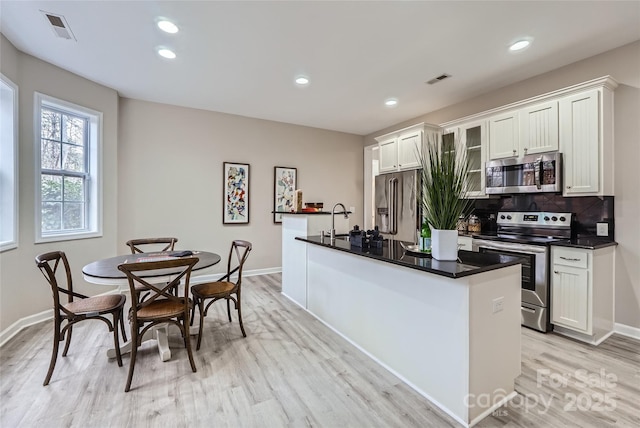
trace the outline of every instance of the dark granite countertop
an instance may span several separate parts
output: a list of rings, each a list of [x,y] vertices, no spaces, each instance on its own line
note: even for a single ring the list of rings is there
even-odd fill
[[[433,259],[428,255],[418,254],[405,251],[397,240],[385,240],[383,247],[379,249],[373,248],[364,249],[359,247],[352,246],[346,238],[336,238],[332,244],[330,238],[318,236],[312,236],[305,238],[299,237],[295,239],[305,242],[326,247],[356,255],[366,257],[384,262],[431,273],[451,278],[459,278],[518,264],[521,258],[503,255],[474,252],[459,250],[459,261],[440,261]],[[405,244],[414,244],[405,242]]]
[[[617,246],[618,243],[604,238],[598,237],[577,237],[579,238],[574,238],[565,242],[561,242],[553,243],[554,246],[569,247],[587,249],[595,250],[612,246]]]
[[[272,213],[277,214],[298,215],[330,215],[333,213],[329,211],[325,211],[303,212],[299,212],[277,211],[272,211]],[[345,214],[345,212],[341,211],[334,213],[337,215],[341,215]],[[351,211],[347,211],[346,214],[351,214]]]

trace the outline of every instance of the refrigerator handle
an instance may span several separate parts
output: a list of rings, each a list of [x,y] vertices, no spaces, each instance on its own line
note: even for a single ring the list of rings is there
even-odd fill
[[[398,179],[394,177],[394,178],[390,179],[390,201],[389,205],[390,213],[390,234],[397,234],[397,191]]]

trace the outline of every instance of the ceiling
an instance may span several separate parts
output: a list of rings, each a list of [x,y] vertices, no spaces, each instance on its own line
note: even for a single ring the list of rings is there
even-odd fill
[[[120,96],[364,135],[640,39],[640,1],[416,1],[410,2],[388,1],[289,1],[229,2],[207,1],[0,1],[0,30],[19,50],[116,90]],[[58,39],[41,11],[64,16],[76,40]],[[181,30],[172,35],[161,32],[155,24],[159,17],[171,18]],[[520,53],[509,53],[508,44],[522,37],[533,37],[532,45]],[[174,49],[178,57],[172,61],[159,57],[155,50],[160,45]],[[312,82],[305,88],[296,87],[293,79],[300,74],[308,76]],[[432,86],[425,82],[444,73],[453,76]],[[383,102],[391,96],[399,101],[395,108],[387,108]]]

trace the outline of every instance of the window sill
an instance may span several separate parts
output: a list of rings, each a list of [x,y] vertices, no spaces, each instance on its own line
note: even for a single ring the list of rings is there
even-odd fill
[[[86,239],[101,237],[103,236],[102,231],[93,231],[95,232],[90,232],[70,233],[51,235],[37,237],[35,243],[37,244],[42,243],[46,243],[64,241]]]

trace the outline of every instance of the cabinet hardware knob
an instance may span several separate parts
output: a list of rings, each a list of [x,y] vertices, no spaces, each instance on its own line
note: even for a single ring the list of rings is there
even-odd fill
[[[527,153],[528,148],[525,148],[523,149],[525,154]]]
[[[558,271],[554,271],[554,274],[558,274],[559,272]]]
[[[571,186],[566,186],[567,189],[571,189]]]
[[[518,152],[514,149],[513,152],[514,155]]]

